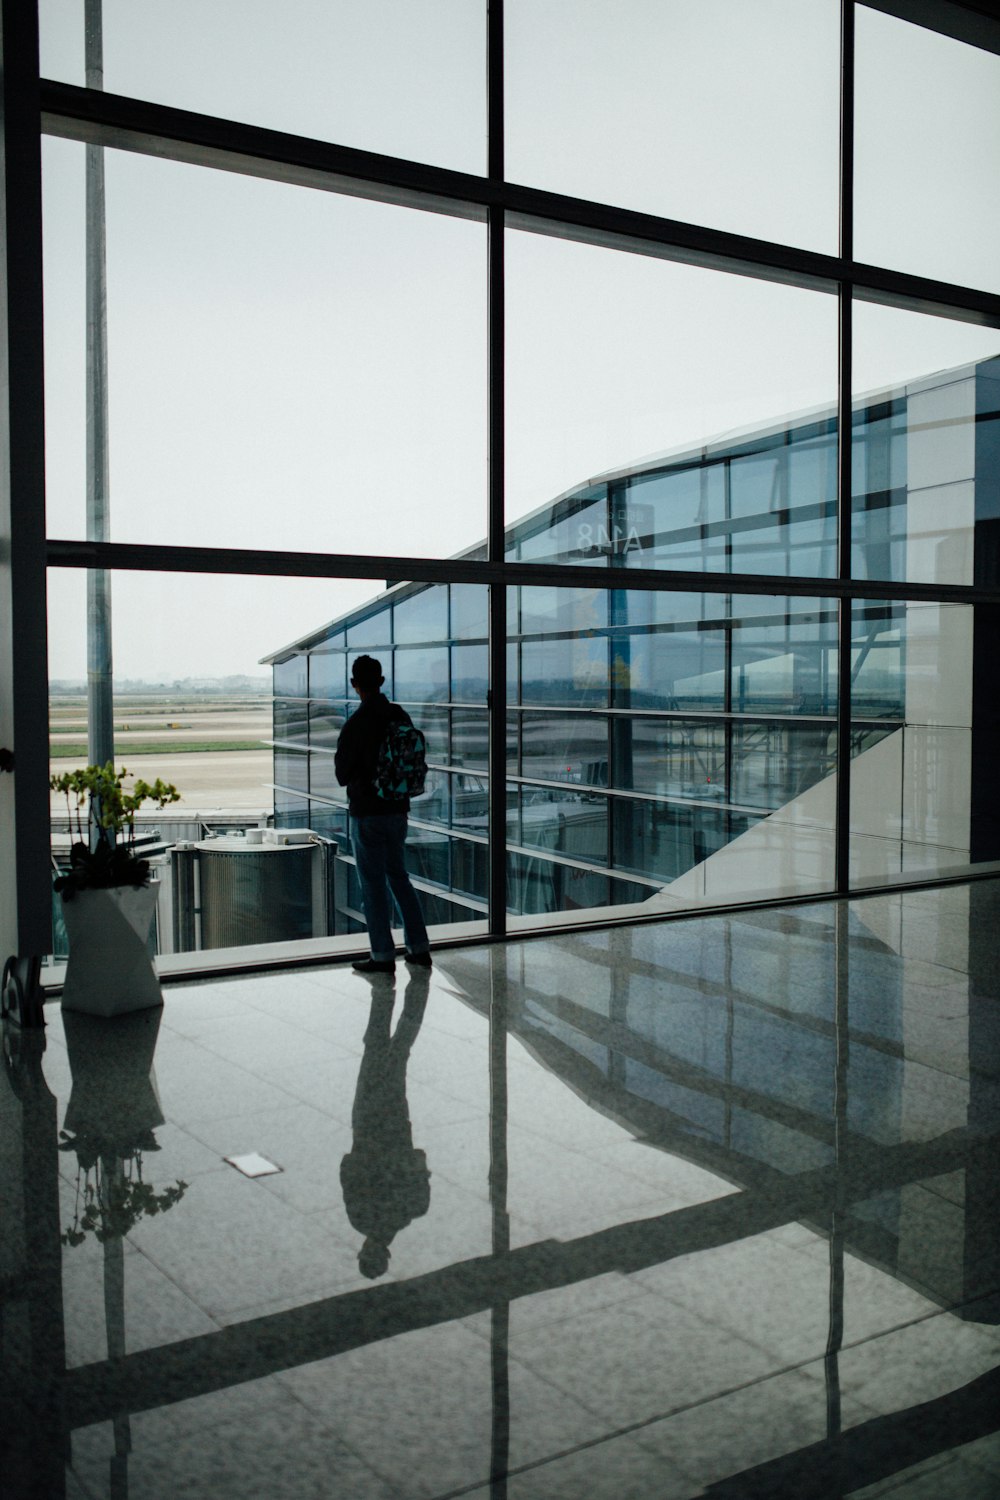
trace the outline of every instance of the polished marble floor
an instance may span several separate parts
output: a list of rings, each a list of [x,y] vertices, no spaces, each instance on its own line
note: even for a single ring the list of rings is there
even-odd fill
[[[902,1499],[1000,1496],[1000,882],[443,952],[434,970],[366,980],[343,966],[168,987],[163,1008],[108,1022],[49,1009],[45,1035],[7,1031],[0,1089],[1,1494],[13,1497],[310,1497],[571,1500],[899,1495]]]

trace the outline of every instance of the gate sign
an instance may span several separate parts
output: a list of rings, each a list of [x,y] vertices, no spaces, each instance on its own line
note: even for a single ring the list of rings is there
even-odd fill
[[[611,524],[603,523],[579,522],[577,530],[577,550],[584,556],[595,553],[603,555],[623,555],[631,552],[642,553],[644,546],[651,539],[654,523],[654,507],[647,504],[632,504],[614,508],[615,519]]]

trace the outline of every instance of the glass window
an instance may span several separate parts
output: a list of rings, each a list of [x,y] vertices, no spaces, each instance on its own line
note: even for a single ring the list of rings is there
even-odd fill
[[[103,0],[104,86],[110,91],[158,103],[474,173],[485,172],[486,6],[463,0],[367,0],[360,6],[348,0],[328,0],[322,5],[286,0],[280,12],[264,0],[173,0],[168,9],[152,0]],[[39,12],[42,75],[76,84],[84,84],[83,10],[54,0],[41,0]]]
[[[637,802],[616,798],[611,802],[614,868],[668,883],[702,862],[726,843],[725,815],[715,806],[701,802],[689,804]],[[645,893],[648,899],[656,893],[652,889]]]
[[[417,725],[425,735],[427,755],[429,761],[447,764],[450,758],[449,731],[449,711],[446,706],[425,702],[411,706],[411,715]]]
[[[486,529],[486,233],[481,222],[106,147],[108,427],[113,493],[109,522],[113,541],[227,547],[249,541],[259,548],[360,553],[392,549],[401,555],[448,556],[483,539]],[[44,144],[46,361],[52,377],[47,408],[49,520],[54,535],[85,537],[85,147],[75,142],[48,140]],[[352,589],[352,603],[372,597],[370,584]],[[329,607],[313,617],[313,629],[332,617]]]
[[[937,279],[1000,291],[1000,272],[995,249],[1000,233],[1000,203],[995,186],[1000,174],[1000,57],[865,5],[857,5],[856,16],[855,141],[855,253],[860,261],[881,264]]]
[[[786,454],[782,448],[773,448],[769,451],[755,452],[733,459],[729,466],[730,500],[730,513],[734,519],[772,513],[787,506],[787,489]]]
[[[274,753],[274,777],[276,782],[284,788],[305,792],[309,791],[309,757],[306,751],[287,748],[283,746],[276,746]]]
[[[309,724],[309,705],[303,700],[286,700],[276,699],[273,706],[274,722],[274,737],[285,742],[296,742],[304,745],[308,744]]]
[[[905,630],[906,606],[902,603],[895,604],[865,600],[852,605],[852,718],[899,721],[904,717],[905,682]]]
[[[635,715],[623,715],[612,718],[612,770],[609,784],[615,788],[640,791],[666,797],[700,797],[707,785],[725,785],[726,757],[726,726],[708,718],[686,719],[671,717],[646,718]]]
[[[555,912],[608,905],[610,880],[599,871],[566,864],[539,854],[535,856],[508,852],[507,863],[508,906],[513,913],[530,917]]]
[[[309,736],[311,748],[335,749],[338,737],[347,717],[348,702],[345,698],[337,701],[325,700],[320,702],[312,701],[309,706]]]
[[[448,888],[450,883],[450,856],[451,840],[445,835],[415,824],[409,835],[405,851],[407,869],[412,877]]]
[[[397,600],[393,610],[394,639],[396,644],[428,643],[432,644],[445,643],[448,639],[448,591],[446,586],[435,586],[421,589],[404,599]]]
[[[738,461],[738,516],[763,514],[792,534],[783,452],[801,428],[815,436],[817,417],[795,415],[816,408],[835,420],[837,383],[837,304],[833,295],[514,229],[506,236],[506,520],[544,529],[521,558],[571,562],[621,559],[626,566],[720,567],[726,528],[724,464]],[[778,456],[747,456],[747,430],[767,438]]]
[[[485,777],[481,775],[458,774],[448,778],[450,789],[452,826],[484,837],[488,830],[488,789]]]
[[[996,609],[942,603],[865,601],[852,611],[851,875],[856,885],[962,872],[979,863],[1000,858],[1000,819],[996,814],[995,771],[1000,732],[997,726],[996,662],[1000,661],[1000,634]]]
[[[341,787],[336,780],[333,755],[328,753],[313,753],[310,758],[310,791],[313,797],[321,797],[346,803],[346,789]],[[316,751],[317,747],[313,744],[310,748]]]
[[[295,696],[305,698],[308,692],[307,677],[307,658],[304,653],[296,655],[275,663],[273,669],[274,692],[284,697]]]
[[[627,504],[618,529],[625,539],[621,549],[626,566],[697,569],[725,571],[727,531],[725,520],[726,466],[721,462],[706,462],[694,467],[689,465],[634,476],[628,481]]]
[[[483,711],[468,709],[454,709],[451,716],[451,764],[458,766],[474,767],[485,772],[488,765],[489,728],[487,715]]]
[[[277,786],[274,791],[274,808],[276,825],[285,828],[302,828],[310,826],[309,819],[310,804],[307,799],[298,793]]]
[[[606,867],[608,863],[607,833],[608,829],[608,802],[603,796],[586,796],[568,786],[564,789],[522,787],[521,800],[522,844],[555,851],[574,860]],[[574,876],[564,871],[564,878],[571,884]]]
[[[159,865],[159,952],[242,943],[293,941],[361,932],[349,894],[353,867],[346,822],[346,791],[336,783],[333,754],[342,725],[359,700],[274,693],[270,651],[301,636],[302,645],[277,666],[286,683],[303,694],[305,670],[343,660],[343,653],[308,651],[340,590],[339,580],[117,571],[111,576],[111,641],[116,674],[110,699],[114,756],[151,783],[158,777],[178,787],[180,802],[139,813],[139,827]],[[54,773],[86,763],[88,754],[87,575],[81,570],[55,568],[48,579],[51,752]],[[447,701],[419,704],[413,715],[427,735],[432,766],[425,795],[414,799],[411,826],[420,843],[419,867],[427,879],[445,880],[443,906],[425,902],[426,919],[485,921],[481,905],[469,907],[469,894],[447,892],[447,840],[453,809]],[[487,868],[486,708],[460,710],[462,745],[474,762],[456,786],[455,807],[467,833],[485,841],[476,869]],[[313,828],[336,842],[273,850],[269,828]],[[67,859],[70,839],[62,797],[52,794],[53,857]],[[398,654],[433,672],[435,653],[404,647]],[[189,898],[200,880],[204,924],[200,930]],[[441,668],[447,668],[448,646],[438,648]],[[182,842],[183,869],[170,852]]]
[[[732,661],[731,686],[733,711],[740,713],[819,714],[836,712],[836,686],[837,610],[832,600],[733,597]]]
[[[488,650],[486,646],[453,646],[452,651],[452,685],[451,696],[454,702],[485,702],[488,689]]]
[[[745,807],[780,809],[836,771],[836,722],[820,725],[783,719],[732,725],[730,801]]]
[[[451,841],[451,876],[453,889],[484,903],[487,898],[489,873],[488,864],[488,847],[485,842],[456,838]]]
[[[591,637],[570,636],[525,640],[521,644],[522,701],[579,707],[606,706],[608,695],[608,643],[606,635]]]
[[[622,707],[709,710],[721,708],[725,700],[725,633],[713,624],[701,626],[694,620],[686,629],[680,626],[664,626],[645,631],[617,629],[612,636],[612,671],[615,704]]]
[[[857,578],[950,584],[995,583],[1000,575],[988,561],[1000,474],[1000,404],[995,400],[1000,369],[1000,331],[857,301],[854,310],[855,391],[852,442],[852,570]]]
[[[620,0],[612,7],[599,0],[574,0],[571,24],[563,0],[507,0],[505,11],[506,166],[512,180],[684,220],[832,252],[836,248],[838,160],[839,7],[834,0],[769,0],[769,4],[735,5],[725,0],[656,0]]]
[[[437,648],[398,650],[394,653],[395,673],[395,698],[402,703],[448,703],[450,694],[449,683],[449,653],[446,645]]]
[[[520,589],[520,631],[523,635],[570,631],[591,631],[607,624],[607,594],[604,590],[561,588],[532,588]]]
[[[353,655],[380,650],[385,651],[392,639],[392,612],[387,600],[380,609],[367,613],[359,620],[350,622],[345,632],[346,643]]]
[[[554,781],[570,787],[606,787],[608,783],[608,722],[606,716],[585,714],[555,715],[525,712],[521,717],[521,775]]]
[[[344,699],[347,693],[346,656],[345,651],[325,648],[315,648],[309,655],[309,694],[311,698],[329,698]]]
[[[515,534],[517,542],[506,551],[509,560],[598,564],[613,551],[609,529],[607,497],[603,485],[599,500],[590,502],[591,487],[587,486],[571,503],[562,502],[543,509],[539,516],[525,521]]]
[[[488,634],[488,590],[482,586],[453,584],[450,589],[451,614],[450,633],[452,638],[463,639],[485,639]]]
[[[348,815],[345,804],[340,807],[334,807],[312,798],[309,804],[307,819],[307,826],[314,831],[336,842],[339,851],[349,851]]]

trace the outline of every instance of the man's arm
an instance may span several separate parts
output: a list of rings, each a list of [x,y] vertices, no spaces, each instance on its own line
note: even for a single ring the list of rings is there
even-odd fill
[[[339,735],[334,761],[335,773],[338,784],[346,787],[356,776],[356,724],[353,716],[346,721]]]

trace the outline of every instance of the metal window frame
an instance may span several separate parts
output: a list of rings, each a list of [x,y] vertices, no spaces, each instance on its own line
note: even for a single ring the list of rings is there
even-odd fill
[[[478,584],[489,586],[490,734],[490,936],[506,933],[506,589],[514,585],[612,588],[608,567],[506,562],[504,513],[505,373],[504,242],[507,228],[528,231],[809,289],[838,298],[838,576],[834,579],[629,568],[628,589],[828,597],[839,609],[838,786],[834,894],[847,894],[850,793],[850,611],[854,599],[997,604],[997,592],[971,586],[881,583],[850,578],[850,460],[853,303],[863,300],[1000,329],[1000,295],[853,260],[854,36],[855,0],[841,0],[839,242],[837,254],[821,253],[510,182],[504,172],[504,0],[486,0],[488,168],[484,177],[50,80],[38,75],[37,17],[24,0],[2,0],[5,128],[4,159],[9,464],[11,593],[13,696],[10,711],[18,736],[18,782],[15,859],[17,951],[44,951],[48,873],[46,571],[48,567],[283,577],[402,578],[413,582]],[[486,557],[475,560],[97,542],[44,537],[40,141],[44,134],[480,221],[486,226],[489,476]],[[934,25],[935,4],[926,0],[917,24]],[[950,25],[963,7],[947,3]]]

